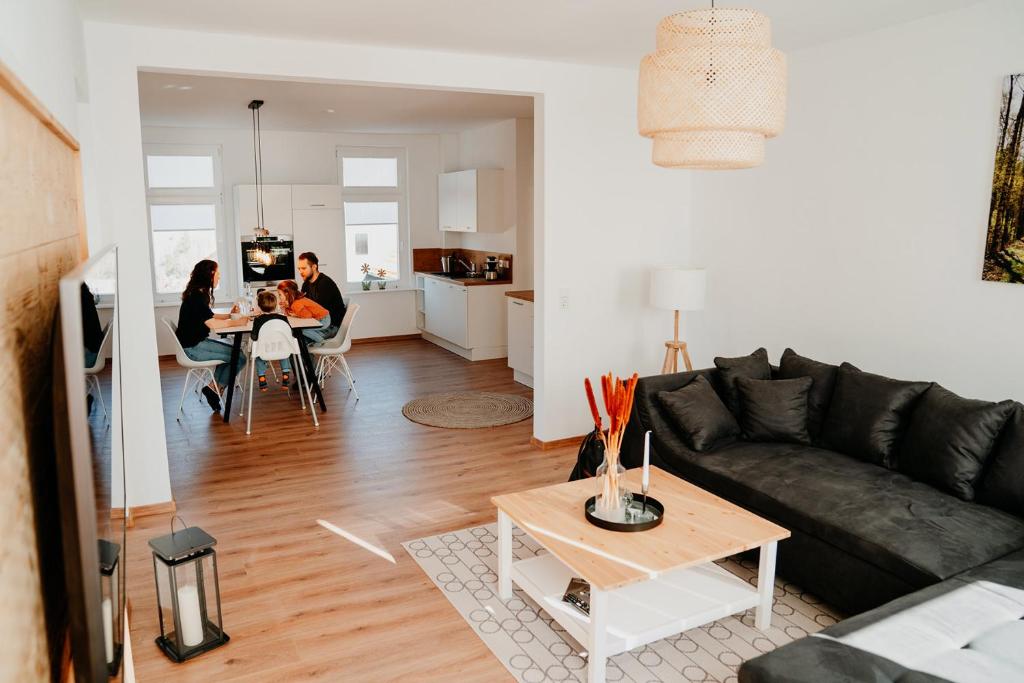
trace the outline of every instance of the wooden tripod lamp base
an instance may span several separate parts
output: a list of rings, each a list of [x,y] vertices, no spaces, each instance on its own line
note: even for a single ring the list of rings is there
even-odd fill
[[[679,372],[678,365],[678,356],[682,356],[686,371],[692,371],[692,364],[688,352],[686,343],[679,340],[679,333],[680,311],[675,309],[674,314],[674,336],[673,340],[665,342],[666,351],[661,373],[664,374],[670,374]]]

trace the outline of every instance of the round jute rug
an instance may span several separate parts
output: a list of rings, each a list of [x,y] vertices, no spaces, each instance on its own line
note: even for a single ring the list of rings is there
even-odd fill
[[[402,409],[403,415],[413,421],[424,425],[455,429],[469,429],[491,427],[515,423],[531,417],[533,413],[533,403],[530,399],[515,395],[485,392],[458,392],[434,394],[415,399],[405,404]]]

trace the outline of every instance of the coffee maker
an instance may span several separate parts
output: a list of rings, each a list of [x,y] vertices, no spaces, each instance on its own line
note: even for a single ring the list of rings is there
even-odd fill
[[[496,256],[487,256],[484,265],[484,269],[483,271],[485,280],[497,280],[499,275],[498,270],[498,261]]]

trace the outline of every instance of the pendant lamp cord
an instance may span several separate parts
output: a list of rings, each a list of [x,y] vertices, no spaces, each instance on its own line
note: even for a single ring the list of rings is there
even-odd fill
[[[259,185],[260,223],[260,227],[265,230],[265,216],[263,204],[263,186],[262,163],[261,133],[260,120],[260,112],[258,108],[256,111],[256,118],[258,153]]]
[[[254,163],[254,177],[256,185],[256,190],[255,199],[256,203],[257,229],[260,227],[260,208],[261,204],[259,196],[259,190],[260,184],[259,175],[257,138],[256,109],[252,108],[253,126],[253,141]]]

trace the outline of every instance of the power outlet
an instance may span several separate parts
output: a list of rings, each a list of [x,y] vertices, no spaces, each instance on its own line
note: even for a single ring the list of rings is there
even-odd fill
[[[569,310],[570,304],[570,289],[560,289],[558,293],[559,309],[565,311]]]

